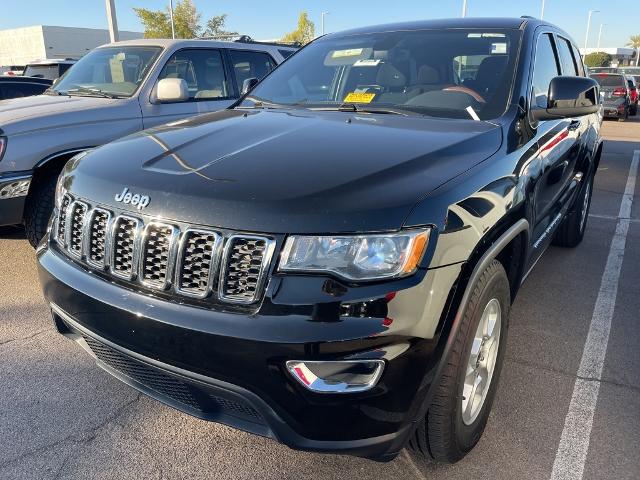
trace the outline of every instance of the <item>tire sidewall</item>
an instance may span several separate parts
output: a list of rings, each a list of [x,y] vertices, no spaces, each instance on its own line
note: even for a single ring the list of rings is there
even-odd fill
[[[458,370],[456,382],[457,387],[456,394],[456,402],[453,421],[456,438],[459,449],[465,453],[472,449],[478,441],[483,432],[489,416],[495,395],[506,350],[506,344],[508,328],[508,321],[510,310],[510,293],[508,280],[504,268],[497,268],[484,287],[475,306],[467,331],[461,360]],[[495,367],[489,389],[483,405],[474,422],[469,425],[465,424],[462,417],[462,394],[465,374],[474,336],[485,308],[489,301],[494,298],[498,299],[501,309],[501,330]]]

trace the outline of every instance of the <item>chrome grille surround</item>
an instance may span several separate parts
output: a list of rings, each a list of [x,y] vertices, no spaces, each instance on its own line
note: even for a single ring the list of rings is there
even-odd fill
[[[170,280],[172,277],[175,254],[174,249],[177,244],[179,230],[172,225],[158,222],[151,222],[145,226],[142,238],[140,262],[139,267],[139,276],[141,283],[150,288],[165,290],[171,284]]]
[[[142,222],[136,218],[130,217],[125,215],[121,215],[114,219],[111,236],[111,247],[110,270],[111,274],[117,277],[127,280],[134,280],[137,271],[139,252],[139,241],[141,234]]]
[[[75,200],[68,208],[66,214],[65,226],[66,234],[66,243],[68,252],[77,257],[81,257],[83,253],[84,233],[84,226],[85,218],[89,208],[86,203]]]
[[[227,241],[224,251],[219,282],[218,297],[227,302],[241,304],[250,304],[256,301],[262,290],[266,272],[275,248],[275,241],[267,237],[251,235],[232,235]]]
[[[217,266],[216,260],[219,256],[222,239],[218,233],[208,230],[189,228],[183,233],[180,243],[177,265],[176,284],[176,291],[183,295],[195,298],[206,298],[213,288],[215,271]]]
[[[269,236],[238,233],[222,229],[211,229],[178,222],[168,222],[143,215],[138,216],[123,209],[93,205],[77,200],[67,193],[57,214],[54,233],[51,238],[59,250],[78,262],[119,281],[177,297],[186,297],[219,304],[242,304],[248,307],[262,299],[276,243],[275,239]],[[65,234],[60,238],[58,234],[62,224]]]
[[[111,230],[112,213],[107,210],[99,208],[95,208],[91,211],[86,224],[84,253],[87,263],[94,268],[103,269],[107,266],[109,238],[108,234]]]

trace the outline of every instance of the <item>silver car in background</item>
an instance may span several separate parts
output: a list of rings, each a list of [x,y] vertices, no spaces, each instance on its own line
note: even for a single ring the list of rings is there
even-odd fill
[[[24,223],[29,241],[35,247],[44,234],[53,205],[57,176],[65,164],[74,155],[132,133],[151,127],[191,116],[227,108],[240,98],[243,83],[251,84],[264,76],[295,51],[293,47],[280,44],[262,43],[243,37],[240,41],[186,40],[161,40],[153,39],[126,41],[102,46],[89,53],[70,68],[50,90],[39,96],[0,101],[0,226]]]

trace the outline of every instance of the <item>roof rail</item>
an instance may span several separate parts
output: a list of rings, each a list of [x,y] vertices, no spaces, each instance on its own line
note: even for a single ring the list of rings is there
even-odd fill
[[[222,35],[199,37],[204,40],[210,40],[229,41],[239,43],[269,45],[287,47],[295,48],[299,48],[303,45],[298,42],[283,42],[259,41],[255,40],[248,35],[232,34],[225,34],[227,35]]]

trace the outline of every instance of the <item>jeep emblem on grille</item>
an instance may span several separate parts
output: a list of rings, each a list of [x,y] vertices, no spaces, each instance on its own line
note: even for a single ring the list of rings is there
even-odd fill
[[[150,204],[150,197],[146,195],[132,194],[126,186],[121,193],[115,195],[115,201],[120,203],[129,204],[138,208],[140,211]]]

